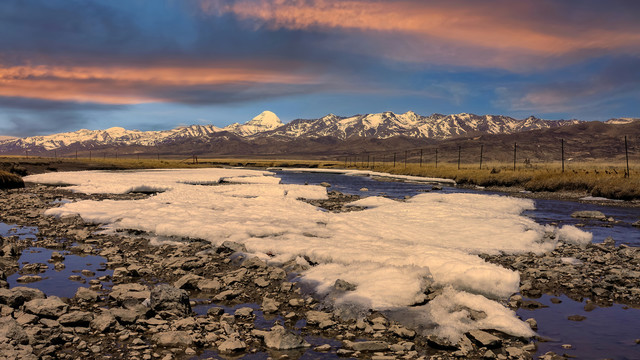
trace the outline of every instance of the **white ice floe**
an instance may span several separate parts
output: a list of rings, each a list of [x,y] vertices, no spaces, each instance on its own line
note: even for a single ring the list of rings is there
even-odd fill
[[[308,172],[319,173],[342,174],[350,176],[359,176],[377,178],[382,178],[400,180],[412,182],[438,183],[452,185],[456,185],[455,181],[451,179],[428,177],[404,175],[386,173],[364,170],[336,169],[308,168],[270,168],[270,169],[289,172]]]
[[[414,307],[412,311],[419,311],[432,323],[431,330],[453,340],[472,328],[492,328],[520,336],[528,336],[532,334],[514,314],[492,299],[503,299],[519,290],[519,273],[483,261],[477,254],[487,254],[530,252],[542,253],[553,249],[557,242],[546,234],[557,229],[540,225],[520,213],[533,207],[534,201],[493,195],[424,193],[402,202],[378,197],[370,197],[352,203],[366,210],[343,213],[328,213],[299,199],[327,199],[326,189],[320,186],[282,185],[269,172],[233,169],[201,169],[151,171],[52,173],[27,177],[27,181],[54,184],[72,184],[71,190],[93,193],[123,193],[137,189],[164,189],[162,193],[140,200],[79,201],[48,210],[45,214],[59,216],[79,214],[85,221],[110,224],[112,228],[140,229],[157,235],[206,239],[217,245],[229,240],[244,244],[248,251],[272,262],[293,260],[306,264],[304,256],[317,264],[301,274],[302,279],[339,306],[357,306],[374,309],[396,311],[423,301],[428,286],[449,288],[424,307]],[[591,235],[578,229],[566,226],[556,232],[564,241],[582,243]],[[480,320],[461,320],[460,306],[484,312],[488,316]],[[340,292],[332,288],[338,278],[358,286],[354,291]],[[236,184],[208,186],[196,184],[216,184],[222,180]]]

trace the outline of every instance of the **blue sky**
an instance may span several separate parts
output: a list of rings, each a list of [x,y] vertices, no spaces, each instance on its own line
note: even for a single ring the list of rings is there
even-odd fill
[[[285,122],[298,118],[317,118],[330,113],[344,116],[385,111],[401,113],[411,110],[421,114],[450,113],[500,114],[523,118],[530,115],[550,119],[604,120],[615,117],[640,117],[640,5],[637,1],[553,0],[424,1],[328,0],[5,0],[0,3],[0,97],[0,135],[27,136],[81,129],[98,129],[116,126],[144,130],[167,129],[186,124],[213,124],[221,127],[234,122],[246,122],[264,110],[272,110]]]

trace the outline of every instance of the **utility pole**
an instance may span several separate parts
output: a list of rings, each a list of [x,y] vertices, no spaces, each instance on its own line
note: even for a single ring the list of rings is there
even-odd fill
[[[480,167],[478,168],[482,169],[483,153],[483,144],[481,144],[480,155]]]
[[[513,170],[516,171],[516,161],[517,147],[517,143],[514,142],[514,149],[513,166]]]
[[[630,178],[629,160],[628,153],[627,136],[625,134],[625,147],[626,165],[626,177],[629,178]]]
[[[438,166],[438,150],[436,147],[435,152],[435,168],[439,167]]]
[[[564,160],[564,139],[561,139],[561,156],[562,168],[562,172],[563,174],[565,169]]]
[[[457,167],[458,171],[460,169],[461,155],[461,146],[458,146],[458,158]]]
[[[423,153],[423,149],[420,149],[420,167],[422,167]]]

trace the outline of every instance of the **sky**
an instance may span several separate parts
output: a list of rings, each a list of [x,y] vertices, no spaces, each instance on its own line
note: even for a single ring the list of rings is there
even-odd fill
[[[435,0],[341,0],[1,0],[0,5],[0,135],[29,136],[85,129],[104,129],[115,126],[143,130],[159,130],[194,124],[211,124],[222,127],[235,122],[244,123],[265,110],[273,111],[285,122],[300,118],[318,118],[330,113],[342,116],[389,111],[403,113],[410,110],[423,115],[462,113],[509,115],[519,119],[532,115],[547,119],[605,120],[617,117],[640,117],[640,2],[633,0]]]

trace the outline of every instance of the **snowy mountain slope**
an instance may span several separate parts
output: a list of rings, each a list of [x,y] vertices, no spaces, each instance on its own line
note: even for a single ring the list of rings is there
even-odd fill
[[[435,139],[440,140],[463,136],[471,136],[487,134],[510,134],[532,130],[553,128],[581,123],[577,120],[543,120],[533,117],[520,120],[505,116],[495,115],[477,115],[464,113],[447,115],[437,114],[422,116],[411,111],[401,114],[389,112],[342,117],[332,114],[327,115],[321,118],[308,120],[298,119],[284,125],[274,112],[265,111],[244,124],[235,123],[222,128],[211,125],[197,125],[183,126],[170,130],[152,131],[127,130],[120,127],[115,127],[104,130],[81,130],[57,134],[0,140],[0,152],[20,152],[25,150],[44,151],[73,147],[88,149],[107,146],[150,146],[194,142],[203,143],[229,134],[252,141],[273,138],[283,140],[303,139],[334,138],[341,140],[363,138],[386,139],[400,136],[417,139]]]
[[[449,115],[435,114],[428,116],[422,116],[410,111],[403,114],[397,114],[390,112],[374,114],[358,115],[344,118],[331,114],[316,120],[295,120],[275,130],[260,135],[264,136],[295,137],[318,137],[327,136],[345,139],[356,137],[390,138],[396,136],[403,136],[428,139],[445,139],[460,136],[479,134],[509,134],[524,131],[551,128],[575,124],[581,122],[576,120],[561,120],[557,121],[543,120],[533,117],[522,120],[518,120],[505,116],[486,115],[482,116],[467,113]]]

